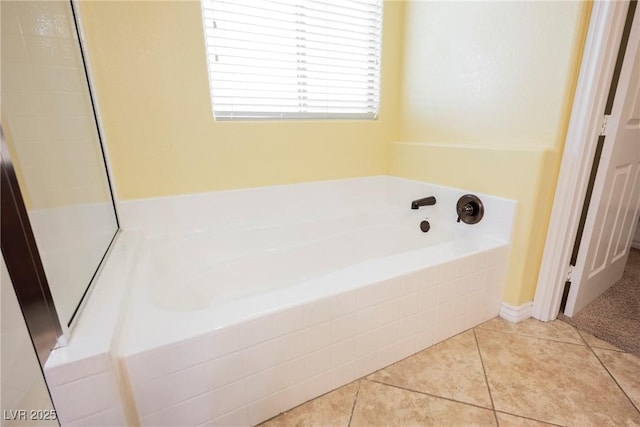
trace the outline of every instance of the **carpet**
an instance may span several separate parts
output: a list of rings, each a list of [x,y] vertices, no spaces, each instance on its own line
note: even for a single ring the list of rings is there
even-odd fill
[[[632,248],[622,278],[600,296],[594,300],[581,311],[572,317],[565,316],[561,313],[558,318],[585,332],[589,333],[626,351],[640,356],[640,250]]]

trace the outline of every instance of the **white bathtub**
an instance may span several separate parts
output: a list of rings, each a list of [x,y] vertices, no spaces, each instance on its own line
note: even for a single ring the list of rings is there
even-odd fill
[[[335,216],[313,219],[304,219],[288,224],[251,225],[219,229],[176,237],[151,238],[146,256],[149,267],[144,279],[150,283],[148,296],[156,306],[169,311],[189,311],[218,306],[243,297],[261,294],[294,286],[306,288],[322,280],[329,286],[324,277],[334,272],[331,280],[336,280],[336,273],[347,274],[362,264],[454,240],[454,231],[436,222],[427,234],[421,232],[415,219],[406,214],[407,209],[399,210],[386,210],[340,213]]]
[[[372,177],[128,202],[120,206],[124,227],[144,232],[146,237],[135,274],[118,349],[141,425],[252,425],[401,359],[499,314],[515,202],[479,194],[485,205],[485,218],[477,225],[456,223],[455,202],[466,192],[392,177]],[[412,199],[435,195],[436,205],[410,210]],[[424,234],[418,225],[427,217],[432,229]]]

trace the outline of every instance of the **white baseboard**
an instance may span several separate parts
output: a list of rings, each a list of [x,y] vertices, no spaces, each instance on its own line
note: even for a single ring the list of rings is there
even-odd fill
[[[503,302],[500,309],[499,316],[506,320],[511,322],[516,323],[531,317],[532,313],[533,302],[531,301],[523,304],[519,306],[514,306],[507,304]]]
[[[640,241],[638,241],[634,239],[632,242],[631,247],[638,249],[640,249]]]

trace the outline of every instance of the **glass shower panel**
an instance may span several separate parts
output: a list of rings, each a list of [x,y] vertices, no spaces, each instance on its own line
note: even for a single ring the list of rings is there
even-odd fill
[[[4,1],[0,2],[1,12],[2,53],[1,76],[2,101],[1,120],[7,144],[15,169],[56,308],[62,321],[69,324],[118,228],[88,84],[70,1]]]

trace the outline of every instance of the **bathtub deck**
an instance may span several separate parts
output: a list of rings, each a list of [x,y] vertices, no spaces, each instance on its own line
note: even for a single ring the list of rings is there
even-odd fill
[[[531,319],[515,324],[496,318],[417,354],[297,407],[264,423],[260,427],[303,425],[355,426],[365,425],[498,425],[546,426],[550,424],[595,426],[640,425],[640,383],[636,374],[640,369],[640,358],[620,350],[561,321],[545,323]],[[532,348],[542,350],[547,360],[532,355]]]

